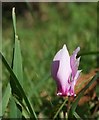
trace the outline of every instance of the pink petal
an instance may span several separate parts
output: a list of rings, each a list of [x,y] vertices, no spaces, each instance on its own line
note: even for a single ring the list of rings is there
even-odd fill
[[[80,75],[80,72],[83,70],[78,70],[75,76],[73,81],[71,82],[71,86],[69,92],[70,96],[76,96],[76,94],[74,92],[74,88],[77,81]]]
[[[82,70],[78,70],[74,78],[74,87],[79,77]]]
[[[68,79],[71,73],[70,58],[66,45],[64,45],[62,49],[56,54],[53,60],[52,67],[52,73],[53,79],[54,77],[58,85],[58,91],[59,93],[57,94],[61,94],[61,91],[64,95],[65,93],[69,88],[69,86]]]
[[[79,47],[74,51],[72,56],[70,58],[66,45],[64,45],[62,49],[58,51],[53,60],[52,67],[52,71],[51,69],[52,75],[52,76],[55,80],[57,84],[57,95],[64,96],[75,96],[74,89],[74,87],[77,81],[80,74],[81,70],[78,70],[79,63],[80,59],[80,56],[77,60],[76,58],[78,51],[79,53],[80,47]]]
[[[78,70],[74,78],[74,81],[78,80],[80,74],[82,70]]]
[[[72,74],[73,78],[74,78],[78,69],[80,58],[80,56],[77,60],[76,58],[77,54],[80,50],[80,47],[78,47],[73,53],[73,54],[70,58],[70,63],[72,71]]]

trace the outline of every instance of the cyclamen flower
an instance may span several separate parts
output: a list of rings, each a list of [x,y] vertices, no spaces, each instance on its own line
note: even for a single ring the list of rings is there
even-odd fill
[[[51,71],[53,79],[55,79],[55,80],[57,84],[57,95],[62,96],[76,96],[76,94],[74,92],[74,87],[77,81],[80,74],[81,70],[78,70],[79,63],[80,59],[80,57],[76,59],[77,54],[80,50],[80,47],[76,47],[78,48],[73,52],[74,53],[70,56],[66,46],[65,44],[62,49],[58,51],[54,58],[52,63],[52,67]]]

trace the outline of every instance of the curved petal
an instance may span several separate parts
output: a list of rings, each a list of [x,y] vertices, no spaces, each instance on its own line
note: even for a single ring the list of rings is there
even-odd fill
[[[58,51],[55,56],[52,63],[51,70],[52,77],[56,80],[59,78],[57,78],[57,74],[59,67],[60,61],[62,54],[62,49]]]
[[[62,90],[62,91],[65,95],[66,90],[68,87],[69,86],[68,79],[71,73],[70,61],[70,57],[66,46],[65,44],[62,49],[57,53],[54,59],[54,61],[57,61],[58,59],[59,63],[59,67],[57,73],[57,77],[59,81],[57,81],[61,84]]]
[[[74,78],[74,85],[75,85],[79,77],[82,70],[78,70]]]
[[[66,45],[64,45],[63,48],[58,51],[55,56],[52,63],[52,71],[51,69],[52,76],[55,80],[57,84],[57,95],[62,96],[75,96],[74,91],[74,87],[78,79],[79,75],[81,71],[82,70],[78,70],[79,63],[80,59],[80,56],[77,60],[76,58],[78,51],[79,53],[80,47],[79,47],[74,51],[72,56],[70,58]]]
[[[73,56],[72,54],[70,58],[70,63],[72,71],[72,74],[73,78],[74,78],[78,69],[80,58],[80,56],[77,60],[76,58],[77,54],[80,50],[80,47],[79,47],[73,52]]]
[[[58,80],[57,75],[57,74],[59,67],[59,60],[54,61],[52,63],[51,70],[51,74],[53,78],[53,79]]]
[[[72,80],[69,92],[70,96],[76,96],[76,94],[74,92],[74,88],[77,81],[80,75],[80,72],[83,70],[78,70],[75,76],[73,82]]]

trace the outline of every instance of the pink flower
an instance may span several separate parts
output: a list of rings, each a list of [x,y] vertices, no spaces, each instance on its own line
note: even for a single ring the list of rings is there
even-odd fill
[[[54,58],[52,63],[52,67],[51,71],[53,79],[55,79],[55,80],[57,84],[57,95],[62,96],[76,96],[76,94],[74,92],[74,87],[80,74],[81,70],[78,70],[79,63],[80,59],[80,57],[76,59],[77,54],[80,50],[80,47],[79,47],[75,50],[71,56],[70,56],[66,46],[65,44],[62,49],[58,51]]]

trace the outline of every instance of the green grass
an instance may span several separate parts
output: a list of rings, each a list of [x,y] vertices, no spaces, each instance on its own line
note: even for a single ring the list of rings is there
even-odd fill
[[[41,4],[40,6],[40,10],[42,13],[41,18],[39,15],[35,17],[35,11],[34,13],[34,17],[32,17],[30,12],[28,8],[25,15],[27,16],[19,15],[17,18],[17,33],[19,37],[20,41],[22,54],[23,70],[23,87],[27,95],[34,107],[37,113],[43,113],[44,116],[48,116],[48,114],[47,110],[51,108],[52,109],[52,105],[55,105],[55,100],[60,101],[59,97],[55,96],[56,88],[55,82],[52,79],[50,73],[51,63],[53,58],[55,54],[63,45],[63,44],[67,44],[68,49],[72,55],[73,50],[78,46],[82,47],[81,48],[80,54],[81,53],[93,51],[97,51],[97,32],[96,34],[97,28],[97,3],[78,3],[80,4],[72,3],[62,3],[58,5],[49,3],[50,4]],[[10,64],[11,64],[12,53],[13,45],[13,33],[12,20],[9,20],[5,18],[7,16],[3,16],[3,45],[2,43],[3,49],[3,53],[7,59]],[[82,69],[83,73],[87,73],[92,69],[96,68],[97,66],[96,57],[98,56],[95,54],[91,55],[86,55],[81,57],[81,60],[79,69]],[[9,74],[5,69],[3,65],[3,88],[4,90],[8,81]]]

